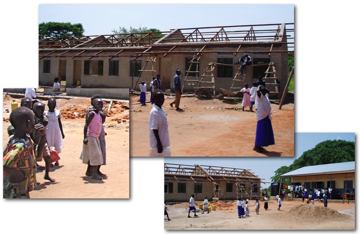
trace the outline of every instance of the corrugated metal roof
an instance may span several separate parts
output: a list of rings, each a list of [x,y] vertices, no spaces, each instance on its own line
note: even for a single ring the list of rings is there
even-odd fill
[[[303,167],[293,171],[281,175],[281,177],[286,177],[302,175],[321,174],[336,173],[355,172],[355,161],[350,161],[352,162],[335,163],[331,164],[326,164],[310,166]]]

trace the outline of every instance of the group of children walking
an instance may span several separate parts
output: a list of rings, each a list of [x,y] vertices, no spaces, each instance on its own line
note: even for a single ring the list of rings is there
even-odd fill
[[[44,179],[54,183],[56,180],[50,177],[50,167],[59,165],[60,154],[64,145],[63,140],[65,137],[61,120],[61,112],[56,109],[56,99],[52,97],[47,102],[48,110],[45,111],[45,105],[41,102],[26,96],[21,101],[20,107],[14,109],[10,115],[10,121],[11,125],[8,129],[9,139],[4,151],[3,160],[3,185],[4,197],[9,198],[30,198],[30,193],[38,183],[36,181],[36,173],[42,167],[36,162],[45,160],[45,174]],[[89,164],[85,174],[93,179],[102,180],[107,176],[100,172],[100,166],[106,164],[106,157],[105,132],[103,126],[106,116],[103,110],[103,101],[99,95],[94,95],[91,99],[92,106],[87,110],[86,117],[86,123],[84,129],[83,149],[80,157],[85,164]]]

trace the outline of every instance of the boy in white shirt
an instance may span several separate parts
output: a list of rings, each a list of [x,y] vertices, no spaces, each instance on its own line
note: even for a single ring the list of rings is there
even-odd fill
[[[282,202],[280,196],[278,199],[278,210],[280,211],[281,206]]]
[[[144,81],[143,81],[139,84],[140,92],[141,92],[140,95],[140,102],[142,105],[143,106],[147,105],[146,104],[146,85]]]
[[[31,99],[32,100],[36,98],[36,93],[34,88],[27,88],[25,92],[25,99],[26,97]]]
[[[257,83],[253,83],[253,87],[250,90],[250,111],[253,112],[253,106],[255,103],[256,96],[258,84]]]
[[[195,206],[194,195],[192,195],[189,201],[189,207],[188,218],[192,217],[190,215],[191,210],[194,210],[195,215],[193,216],[196,217],[199,215],[196,215],[196,210]]]
[[[53,89],[58,91],[59,89],[60,91],[61,86],[59,82],[59,78],[55,77],[57,78],[54,78],[54,80]]]
[[[170,142],[168,130],[168,123],[167,118],[162,106],[164,102],[164,93],[160,90],[154,90],[154,103],[152,108],[150,112],[149,121],[149,126],[150,148],[150,156],[170,156],[171,154],[169,147],[170,146]]]
[[[150,102],[153,104],[154,103],[153,98],[153,93],[155,89],[154,80],[157,78],[153,77],[151,82],[150,83],[151,95]]]

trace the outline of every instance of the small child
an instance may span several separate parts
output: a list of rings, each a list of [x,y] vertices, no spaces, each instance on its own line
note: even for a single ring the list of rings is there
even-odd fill
[[[139,84],[140,90],[140,102],[142,105],[143,106],[147,105],[146,104],[146,85],[144,81],[143,81]]]
[[[245,205],[245,210],[246,216],[249,216],[250,215],[250,211],[248,205],[248,200],[246,200]]]
[[[154,103],[153,98],[153,93],[155,89],[155,84],[154,83],[156,78],[154,77],[153,76],[151,83],[150,81],[151,95],[150,102],[153,104]]]
[[[38,101],[40,102],[35,102],[33,105],[33,111],[35,115],[35,124],[39,124],[43,125],[45,129],[47,128],[48,124],[48,120],[46,116],[44,116],[45,105],[42,102]],[[56,181],[49,176],[49,175],[51,164],[51,156],[49,148],[47,143],[45,143],[45,146],[43,151],[43,155],[42,155],[45,162],[45,174],[44,179],[49,180],[50,182],[54,182]],[[31,134],[31,137],[35,144],[38,145],[40,141],[41,137],[38,131],[34,130]],[[45,136],[46,138],[46,133]]]
[[[250,90],[250,111],[253,112],[253,106],[255,103],[256,93],[258,85],[257,83],[253,83],[253,87]]]
[[[149,126],[150,148],[150,156],[170,156],[171,154],[170,148],[167,148],[170,146],[170,142],[168,130],[168,123],[167,118],[162,106],[164,102],[164,93],[160,90],[154,90],[154,104],[150,112],[149,121]]]
[[[240,92],[244,93],[243,96],[243,100],[241,105],[243,108],[243,112],[245,107],[250,106],[250,110],[251,110],[250,97],[250,91],[251,91],[249,87],[248,89],[248,85],[249,84],[245,83],[245,87],[240,90]]]
[[[61,153],[61,149],[64,148],[63,140],[65,137],[62,126],[61,119],[61,113],[59,110],[55,110],[56,104],[56,99],[51,97],[48,101],[48,106],[49,110],[45,111],[45,115],[48,120],[48,124],[46,132],[46,137],[48,146],[50,147],[54,147],[56,152],[59,154]],[[59,166],[59,161],[55,161],[55,166]]]
[[[324,206],[325,207],[327,207],[327,203],[328,203],[327,199],[327,195],[325,194],[323,198]]]
[[[103,124],[102,127],[101,132],[99,137],[101,150],[102,150],[103,161],[104,161],[102,165],[106,165],[106,144],[105,137],[107,134],[105,131]],[[101,96],[99,94],[95,94],[91,96],[91,105],[86,111],[86,117],[87,117],[91,111],[95,111],[96,110],[94,106],[92,106],[93,100],[97,98],[100,98],[101,100]],[[88,160],[88,164],[86,172],[86,176],[91,176],[92,174],[90,162]],[[105,122],[106,115],[105,111],[100,109],[99,113],[104,119]],[[101,167],[100,165],[97,169],[97,172],[101,177],[106,178],[106,175],[100,172],[100,167]],[[85,119],[85,125],[86,123],[86,118]]]
[[[61,87],[60,83],[59,82],[59,78],[55,77],[57,78],[54,78],[54,82],[53,87],[54,91],[59,91]]]
[[[264,209],[267,210],[268,208],[268,197],[264,197],[265,202],[264,205]]]
[[[257,215],[259,215],[259,212],[260,204],[258,199],[256,199],[255,206],[255,210]]]
[[[280,196],[278,199],[278,210],[280,211],[281,206],[282,202]]]
[[[30,198],[30,192],[34,189],[36,181],[36,158],[37,154],[42,156],[46,140],[45,135],[45,129],[43,125],[39,124],[35,125],[34,113],[29,108],[23,107],[18,107],[10,115],[10,121],[15,130],[13,135],[5,148],[3,158],[3,184],[6,189],[4,191],[4,197],[12,198],[14,196],[17,198]],[[33,142],[28,134],[30,134],[34,129],[39,132],[40,138],[37,149],[37,153]]]
[[[314,205],[314,198],[311,199],[311,204]]]
[[[206,196],[203,203],[204,207],[202,214],[204,214],[205,210],[206,211],[209,213],[208,201],[207,196]]]
[[[167,217],[168,221],[172,220],[170,219],[167,211],[166,203],[164,203],[164,212],[165,210],[164,215],[168,216]]]
[[[189,207],[188,218],[192,217],[190,215],[191,210],[194,210],[194,217],[196,217],[199,215],[196,215],[196,209],[195,204],[194,195],[193,193],[189,201]]]
[[[102,125],[105,121],[106,116],[100,113],[103,108],[103,102],[101,98],[95,98],[92,102],[92,104],[95,109],[89,112],[89,113],[86,117],[86,123],[84,128],[84,132],[83,149],[80,158],[84,164],[88,164],[90,166],[91,174],[91,179],[102,180],[103,178],[102,173],[99,173],[99,169],[102,164],[104,164],[104,160],[103,153],[101,149],[99,136],[100,136],[102,129]]]

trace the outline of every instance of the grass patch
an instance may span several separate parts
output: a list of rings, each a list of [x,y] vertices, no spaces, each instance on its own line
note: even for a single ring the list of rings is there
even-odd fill
[[[294,73],[293,76],[288,87],[288,92],[294,92]],[[290,75],[291,71],[288,72],[288,78]]]

